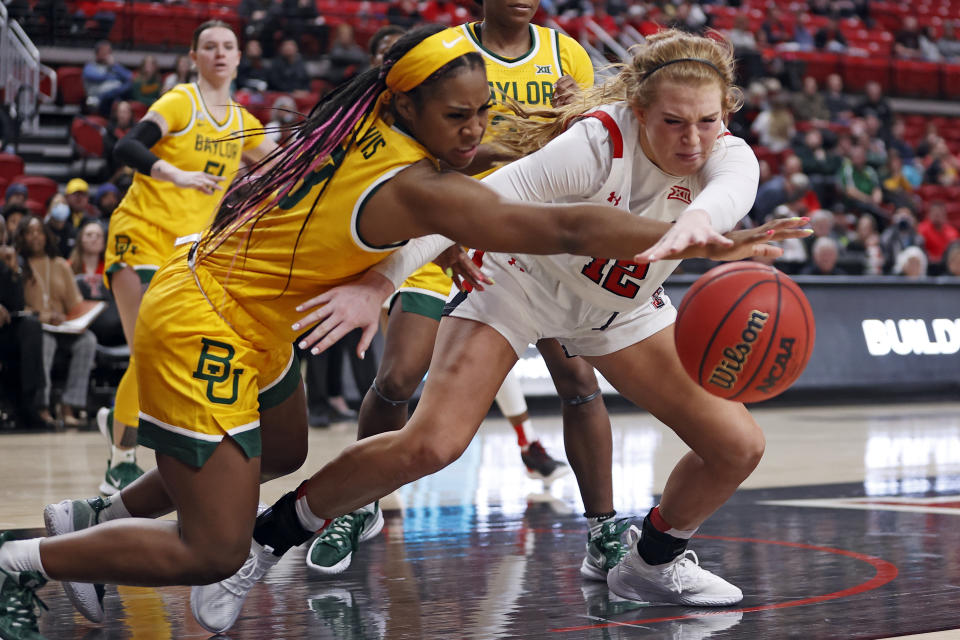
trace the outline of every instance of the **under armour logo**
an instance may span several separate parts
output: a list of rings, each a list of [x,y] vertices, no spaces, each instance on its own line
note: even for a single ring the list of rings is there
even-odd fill
[[[621,196],[617,196],[616,192],[611,191],[606,201],[613,203],[613,206],[618,206],[621,200]]]
[[[667,199],[674,199],[679,200],[687,204],[691,204],[691,194],[690,189],[680,186],[672,186],[670,192],[667,196]]]
[[[508,262],[509,266],[514,266],[520,270],[521,272],[525,272],[525,269],[524,269],[518,265],[516,258],[513,257],[512,256]]]
[[[451,48],[457,44],[463,37],[464,36],[460,36],[451,41],[441,40],[442,43],[445,48]]]
[[[536,65],[536,74],[552,74],[552,65]]]

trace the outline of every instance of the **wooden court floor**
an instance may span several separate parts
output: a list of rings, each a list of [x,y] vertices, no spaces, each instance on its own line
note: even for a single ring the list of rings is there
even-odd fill
[[[802,639],[960,638],[960,403],[878,404],[755,409],[769,441],[763,463],[735,497],[706,523],[692,545],[703,565],[742,587],[746,598],[738,607],[710,611],[626,602],[611,596],[604,585],[581,580],[578,570],[585,540],[580,501],[572,476],[546,487],[524,475],[511,428],[501,420],[489,419],[463,457],[444,471],[403,488],[386,501],[386,527],[381,535],[363,545],[346,573],[328,578],[310,573],[303,564],[305,549],[293,549],[251,594],[243,615],[226,637],[241,639],[549,638],[564,639]],[[30,531],[42,526],[41,509],[49,501],[93,495],[106,459],[106,449],[96,433],[1,435],[0,527]],[[107,622],[95,626],[73,612],[56,582],[39,593],[50,608],[40,627],[48,639],[153,639],[210,637],[191,619],[188,588],[107,588]],[[683,449],[676,436],[642,412],[613,414],[615,496],[619,512],[642,518]],[[310,456],[303,471],[265,486],[263,500],[272,502],[354,438],[354,425],[341,424],[311,433]],[[562,450],[559,418],[540,415],[534,424],[550,451]]]

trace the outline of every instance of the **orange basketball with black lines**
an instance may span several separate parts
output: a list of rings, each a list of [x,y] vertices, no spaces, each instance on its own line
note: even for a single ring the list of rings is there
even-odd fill
[[[786,390],[802,373],[811,355],[815,337],[815,322],[808,300],[796,283],[776,268],[755,262],[733,262],[714,268],[698,278],[685,295],[679,306],[675,329],[675,343],[681,362],[688,373],[700,386],[720,397],[746,403],[757,402],[771,398]]]

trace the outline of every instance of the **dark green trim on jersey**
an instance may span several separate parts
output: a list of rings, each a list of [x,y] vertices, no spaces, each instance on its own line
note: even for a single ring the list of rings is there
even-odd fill
[[[260,412],[273,408],[278,406],[291,397],[301,383],[301,379],[300,360],[295,351],[289,368],[280,381],[270,388],[258,395],[259,407]]]
[[[557,60],[558,70],[558,77],[562,77],[564,73],[562,66],[562,61],[560,43],[560,35],[557,30],[551,29],[552,33]]]
[[[158,270],[158,267],[142,268],[139,269],[132,267],[137,274],[142,284],[149,284]],[[106,270],[106,274],[108,281],[108,288],[112,288],[112,276],[124,268],[130,266],[121,262],[117,262],[112,265]]]
[[[400,172],[398,172],[389,178],[378,183],[366,194],[360,203],[357,211],[356,220],[354,228],[357,238],[367,247],[377,250],[381,250],[397,248],[406,245],[408,240],[386,245],[374,245],[362,237],[359,227],[360,218],[367,203],[379,190],[383,186]]]
[[[531,45],[529,50],[521,56],[514,58],[506,58],[486,48],[482,43],[480,33],[480,22],[474,22],[467,25],[467,33],[477,46],[489,55],[500,61],[507,63],[514,63],[524,59],[532,54],[536,45],[537,38],[533,24],[528,25]]]

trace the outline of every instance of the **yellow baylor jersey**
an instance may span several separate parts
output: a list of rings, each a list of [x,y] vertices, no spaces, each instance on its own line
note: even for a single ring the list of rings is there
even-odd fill
[[[523,104],[543,108],[550,108],[556,81],[563,75],[570,74],[581,88],[593,87],[594,81],[594,70],[588,55],[581,45],[571,38],[552,29],[537,25],[529,25],[532,46],[526,54],[514,59],[507,59],[483,47],[481,40],[481,22],[463,24],[459,26],[485,59],[487,75],[495,103],[494,111],[508,111],[502,103],[502,93]]]
[[[201,232],[206,225],[240,166],[242,153],[260,145],[263,140],[263,133],[245,134],[262,129],[262,124],[242,106],[231,100],[225,121],[219,123],[207,109],[196,83],[176,85],[149,108],[162,116],[169,126],[169,133],[150,149],[160,158],[185,171],[201,171],[224,177],[220,190],[208,195],[194,189],[181,188],[169,182],[157,180],[137,172],[130,188],[113,215],[128,215],[145,220],[176,237]]]
[[[289,326],[303,315],[295,307],[329,288],[355,279],[405,242],[377,247],[365,241],[358,232],[358,223],[368,199],[392,177],[412,164],[432,156],[416,140],[396,127],[376,118],[365,124],[359,133],[357,143],[346,150],[341,146],[322,164],[297,185],[279,203],[254,224],[249,222],[234,232],[220,247],[207,249],[207,237],[201,242],[197,269],[213,277],[223,289],[223,299],[215,293],[210,294],[211,302],[229,321],[231,305],[235,305],[282,340],[290,341],[296,336]]]
[[[507,59],[482,47],[480,33],[481,23],[465,23],[460,27],[484,58],[487,77],[492,90],[492,98],[495,103],[491,111],[509,112],[508,108],[503,104],[502,93],[523,104],[538,108],[551,108],[555,82],[563,75],[570,74],[583,90],[594,85],[594,70],[590,58],[581,45],[571,38],[552,29],[536,25],[529,25],[532,46],[528,52],[519,58]],[[403,284],[400,289],[446,297],[451,290],[452,282],[436,265],[429,263],[414,273]],[[482,178],[495,170],[491,169],[473,177]]]

